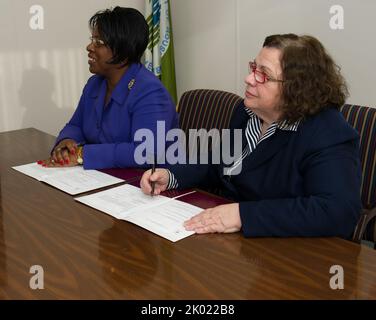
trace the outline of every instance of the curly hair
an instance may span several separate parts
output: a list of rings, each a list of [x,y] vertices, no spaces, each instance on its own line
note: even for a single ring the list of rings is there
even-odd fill
[[[340,67],[336,64],[320,42],[314,37],[307,35],[300,36],[293,34],[278,34],[266,37],[263,47],[275,48],[281,50],[281,63],[283,79],[282,88],[282,102],[280,107],[283,115],[283,120],[292,123],[296,121],[318,113],[322,110],[329,107],[334,107],[338,109],[344,104],[348,94],[346,82],[340,72]]]

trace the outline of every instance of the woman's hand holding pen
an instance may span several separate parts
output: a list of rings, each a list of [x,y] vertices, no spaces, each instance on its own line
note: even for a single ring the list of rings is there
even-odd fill
[[[143,192],[146,194],[150,195],[150,194],[154,195],[158,195],[162,192],[166,190],[169,182],[169,175],[167,170],[165,169],[156,169],[154,173],[152,173],[152,170],[147,170],[143,175],[140,182],[140,186]],[[152,183],[155,183],[154,187],[154,191],[153,194],[152,193]]]
[[[78,165],[77,158],[77,144],[74,140],[70,139],[64,139],[57,144],[51,154],[50,158],[45,160],[41,160],[37,162],[39,164],[43,166],[50,167],[74,166]]]

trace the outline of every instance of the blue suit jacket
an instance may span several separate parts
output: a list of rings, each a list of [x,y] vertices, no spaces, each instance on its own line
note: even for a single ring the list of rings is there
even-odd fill
[[[61,140],[67,138],[73,139],[78,143],[85,144],[83,151],[84,165],[85,169],[95,169],[119,167],[131,167],[138,166],[134,159],[134,151],[137,145],[133,140],[134,134],[138,129],[147,128],[151,130],[156,138],[157,132],[157,121],[164,121],[166,130],[178,127],[178,117],[174,105],[169,94],[162,84],[160,80],[140,64],[132,64],[117,85],[113,92],[108,105],[104,107],[107,84],[103,76],[94,75],[90,78],[84,89],[77,108],[70,120],[60,133],[56,141],[57,143]]]
[[[250,156],[243,160],[241,173],[230,178],[223,173],[223,165],[177,165],[169,168],[178,180],[180,189],[199,185],[210,186],[221,186],[227,196],[239,203],[242,229],[245,236],[274,236],[279,237],[302,236],[337,236],[349,238],[353,232],[361,210],[360,191],[361,175],[358,148],[358,134],[345,120],[337,109],[329,108],[301,123],[296,132],[277,129],[274,135],[260,143]],[[248,118],[242,103],[234,112],[231,122],[231,128],[246,128]],[[243,144],[246,142],[243,129]]]

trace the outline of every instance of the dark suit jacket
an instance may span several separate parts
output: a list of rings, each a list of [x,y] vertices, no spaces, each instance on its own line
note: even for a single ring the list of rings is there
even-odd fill
[[[242,231],[246,237],[270,236],[283,237],[296,236],[300,237],[339,236],[345,238],[351,237],[357,222],[361,208],[360,192],[361,174],[358,148],[359,136],[336,109],[329,108],[302,122],[296,132],[277,129],[274,135],[261,142],[251,154],[243,160],[241,173],[230,178],[223,173],[223,163],[218,165],[176,165],[169,168],[177,179],[180,189],[195,186],[220,186],[227,196],[239,203]],[[233,113],[230,128],[243,128],[243,145],[246,142],[244,131],[249,118],[242,103]]]

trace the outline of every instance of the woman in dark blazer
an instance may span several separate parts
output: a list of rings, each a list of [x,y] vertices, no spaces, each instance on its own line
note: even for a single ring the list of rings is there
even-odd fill
[[[155,182],[155,194],[170,188],[184,188],[208,184],[221,187],[225,194],[236,202],[205,210],[185,223],[185,227],[198,233],[242,231],[246,237],[272,236],[281,237],[297,236],[301,237],[330,236],[351,237],[361,209],[360,194],[361,171],[358,150],[358,134],[345,120],[337,109],[345,102],[347,94],[346,84],[337,66],[318,40],[310,36],[299,36],[292,34],[267,36],[259,54],[250,64],[250,72],[245,81],[246,87],[244,101],[235,110],[231,120],[231,129],[242,129],[243,153],[232,166],[225,168],[224,164],[180,165],[145,173],[141,181],[141,188],[146,194],[151,192],[151,182]]]

